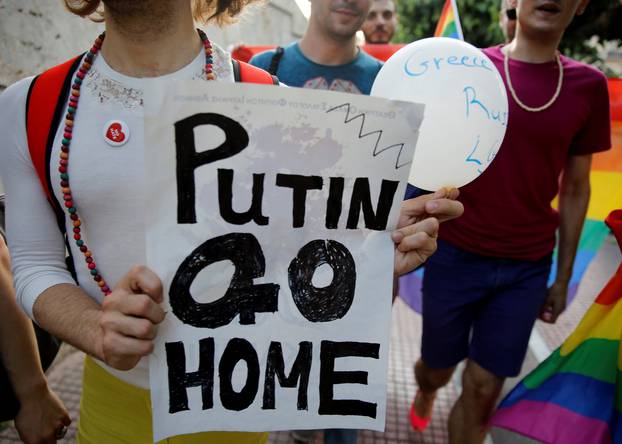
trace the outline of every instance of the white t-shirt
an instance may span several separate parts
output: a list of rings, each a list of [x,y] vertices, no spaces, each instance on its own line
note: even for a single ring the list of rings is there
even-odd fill
[[[145,185],[144,156],[148,155],[150,147],[144,147],[143,108],[143,89],[170,80],[205,78],[204,66],[205,56],[202,51],[191,63],[173,74],[155,78],[132,78],[113,71],[100,53],[82,84],[78,109],[75,117],[69,168],[70,183],[74,200],[83,223],[81,235],[92,252],[98,269],[111,288],[136,264],[145,264],[144,207]],[[25,103],[32,78],[27,78],[9,87],[0,97],[0,174],[7,196],[7,235],[11,254],[17,298],[24,310],[32,317],[32,307],[41,293],[54,285],[74,282],[65,265],[65,245],[53,211],[46,199],[29,154],[25,126]],[[101,303],[103,295],[91,277],[82,254],[70,238],[79,285],[91,297]],[[147,359],[143,359],[133,371],[121,372],[99,363],[124,381],[143,388],[149,388]],[[234,82],[230,55],[214,44],[213,69],[219,81]],[[58,162],[64,125],[60,125],[53,146],[50,165],[51,182],[57,199],[62,203]],[[115,147],[107,143],[104,136],[108,122],[119,119],[129,127],[129,138],[123,146]],[[67,223],[67,232],[71,235],[74,228]]]

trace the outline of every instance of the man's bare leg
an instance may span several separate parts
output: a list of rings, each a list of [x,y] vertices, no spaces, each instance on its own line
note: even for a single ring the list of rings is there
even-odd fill
[[[497,376],[486,370],[474,362],[469,360],[462,377],[463,384],[462,393],[451,411],[449,422],[449,440],[451,444],[482,444],[488,430],[487,423],[492,413],[504,382],[504,378]]]
[[[432,413],[437,391],[448,383],[456,367],[441,369],[430,368],[420,358],[415,365],[415,376],[419,389],[414,401],[415,411],[418,417],[425,418],[430,417]]]

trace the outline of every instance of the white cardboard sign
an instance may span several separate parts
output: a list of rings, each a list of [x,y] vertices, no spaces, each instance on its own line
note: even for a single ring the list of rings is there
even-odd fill
[[[394,248],[389,234],[396,225],[423,113],[423,105],[346,94],[266,86],[193,81],[147,91],[145,103],[145,124],[147,187],[147,263],[161,278],[164,286],[166,318],[159,328],[155,349],[149,362],[155,441],[179,434],[207,431],[264,431],[290,429],[344,428],[384,429]]]

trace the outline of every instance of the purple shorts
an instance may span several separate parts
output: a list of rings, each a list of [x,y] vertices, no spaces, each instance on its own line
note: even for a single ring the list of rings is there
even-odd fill
[[[427,366],[434,368],[448,368],[454,366],[467,357],[497,376],[510,377],[518,375],[525,357],[532,328],[547,295],[547,282],[551,266],[551,255],[537,261],[516,260],[483,256],[461,250],[446,242],[439,240],[437,252],[426,263],[423,281],[423,311],[422,357]]]

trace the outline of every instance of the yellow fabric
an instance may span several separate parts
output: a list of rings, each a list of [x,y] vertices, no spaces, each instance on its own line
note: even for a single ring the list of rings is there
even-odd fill
[[[610,171],[597,171],[591,170],[590,179],[592,193],[588,210],[587,217],[591,219],[600,220],[604,220],[612,210],[622,207],[622,173]]]
[[[604,220],[612,210],[622,207],[622,173],[613,171],[601,171],[592,169],[590,175],[591,195],[586,218],[596,220]],[[558,197],[555,197],[551,205],[556,209],[558,208]]]
[[[133,386],[113,376],[87,356],[85,361],[77,440],[78,444],[153,444],[150,396],[149,391]],[[190,435],[181,435],[157,442],[161,444],[265,444],[268,439],[268,433],[210,432]]]
[[[584,341],[588,339],[601,339],[620,340],[622,336],[622,299],[614,305],[604,305],[596,303],[590,307],[579,325],[571,335],[567,339],[562,346],[560,352],[561,356],[566,356],[573,351]]]

